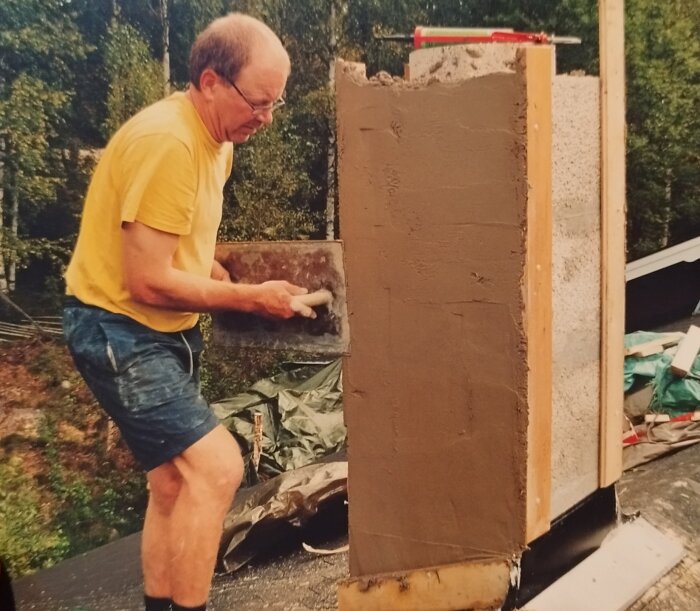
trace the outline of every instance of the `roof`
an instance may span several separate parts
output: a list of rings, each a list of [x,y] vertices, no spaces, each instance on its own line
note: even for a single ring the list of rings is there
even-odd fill
[[[626,280],[629,281],[641,277],[682,262],[693,262],[700,259],[700,236],[698,237],[660,251],[629,263],[626,266]]]

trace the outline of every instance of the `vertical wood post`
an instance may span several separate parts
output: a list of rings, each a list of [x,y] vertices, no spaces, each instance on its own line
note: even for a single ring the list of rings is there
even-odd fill
[[[551,502],[552,392],[552,159],[552,94],[553,50],[548,46],[524,48],[518,51],[519,61],[524,61],[524,74],[527,104],[527,247],[524,286],[527,316],[526,333],[530,348],[528,352],[528,422],[526,536],[528,543],[549,530]]]
[[[622,474],[622,444],[625,284],[625,92],[624,33],[624,0],[599,0],[600,77],[601,95],[601,281],[601,400],[599,485],[605,487],[615,482]]]

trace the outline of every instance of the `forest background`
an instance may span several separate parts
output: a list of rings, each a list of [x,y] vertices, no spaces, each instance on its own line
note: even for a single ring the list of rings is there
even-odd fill
[[[288,103],[265,132],[237,150],[235,168],[227,187],[221,238],[237,240],[319,238],[333,233],[332,213],[336,203],[333,100],[329,70],[335,56],[366,63],[370,74],[382,69],[399,75],[411,49],[408,44],[377,41],[374,34],[412,31],[415,25],[470,26],[507,26],[526,31],[544,31],[582,37],[583,45],[558,47],[558,71],[582,70],[593,75],[598,72],[597,0],[585,0],[253,0],[0,0],[0,291],[24,291],[55,300],[62,292],[62,273],[76,235],[85,188],[96,156],[119,124],[142,107],[187,84],[187,54],[195,36],[211,19],[234,9],[259,16],[278,32],[291,55],[293,70],[286,93]],[[626,0],[628,165],[628,260],[632,260],[700,234],[700,35],[700,4],[681,0]]]
[[[558,72],[598,73],[598,0],[181,0],[0,0],[0,292],[33,314],[58,313],[63,291],[62,275],[76,237],[85,190],[96,158],[118,126],[142,107],[187,84],[187,55],[197,32],[216,17],[235,10],[259,17],[279,34],[291,57],[293,69],[286,92],[287,105],[276,113],[273,124],[237,150],[234,171],[226,186],[221,240],[309,239],[337,236],[334,109],[331,67],[336,57],[364,62],[370,75],[380,70],[402,75],[411,45],[377,40],[375,34],[411,33],[416,25],[507,27],[582,37],[582,45],[557,47]],[[59,347],[27,346],[2,363],[6,379],[19,378],[20,365],[34,371],[46,388],[57,389],[44,403],[45,414],[35,438],[4,440],[0,448],[0,512],[4,512],[0,533],[0,550],[17,576],[138,528],[144,497],[143,483],[135,470],[115,476],[115,464],[129,460],[101,446],[74,452],[81,430],[95,430],[90,439],[103,440],[104,426],[85,405],[91,401]],[[627,257],[629,261],[700,235],[700,3],[681,0],[626,0],[627,154]],[[242,355],[236,371],[220,373],[216,352],[205,361],[203,376],[206,397],[212,401],[244,386],[269,369],[273,360]],[[14,314],[0,303],[0,318]]]

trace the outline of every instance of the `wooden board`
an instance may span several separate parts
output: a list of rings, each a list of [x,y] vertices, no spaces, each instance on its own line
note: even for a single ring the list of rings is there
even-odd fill
[[[266,318],[245,312],[235,311],[215,312],[212,317],[215,342],[235,348],[252,348],[270,350],[297,350],[320,355],[337,356],[349,352],[349,330],[342,242],[326,240],[300,240],[294,241],[242,242],[218,243],[214,257],[226,268],[234,282],[258,284],[270,280],[284,280],[312,291],[329,290],[333,296],[331,303],[314,308],[318,317],[313,319],[296,316],[287,320]]]
[[[624,365],[625,255],[625,82],[624,50],[624,0],[599,0],[600,75],[601,95],[601,303],[601,400],[599,485],[604,488],[618,480],[622,472],[623,374]]]
[[[509,588],[511,568],[506,561],[485,563],[467,562],[406,572],[377,575],[348,580],[338,585],[338,611],[446,611],[466,609],[475,610],[500,609],[504,602]]]
[[[666,348],[677,344],[684,338],[685,334],[681,333],[672,333],[666,337],[631,346],[625,350],[625,356],[645,357],[663,352]]]
[[[552,218],[551,203],[552,181],[552,118],[551,114],[553,61],[552,47],[526,47],[518,51],[518,61],[523,62],[527,104],[527,171],[528,183],[526,264],[524,281],[525,309],[527,313],[526,330],[528,341],[528,436],[526,534],[528,543],[549,530],[551,495],[552,397]]]
[[[671,363],[671,370],[674,375],[678,377],[685,377],[691,370],[700,349],[700,327],[691,324],[685,337],[681,342],[675,355]]]

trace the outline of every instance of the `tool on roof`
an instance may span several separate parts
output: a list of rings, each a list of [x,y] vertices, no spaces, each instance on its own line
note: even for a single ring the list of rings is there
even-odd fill
[[[395,41],[413,42],[414,48],[418,49],[433,46],[453,44],[482,43],[524,43],[547,44],[581,44],[581,39],[577,37],[561,36],[556,36],[552,34],[525,32],[516,32],[509,28],[468,28],[446,27],[433,27],[417,26],[412,34],[398,34],[376,35],[375,39]]]

